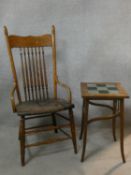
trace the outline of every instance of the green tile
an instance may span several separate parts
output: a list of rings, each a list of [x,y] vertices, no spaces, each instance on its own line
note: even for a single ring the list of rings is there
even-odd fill
[[[107,90],[99,90],[100,95],[102,92],[102,94],[106,94],[110,92]]]

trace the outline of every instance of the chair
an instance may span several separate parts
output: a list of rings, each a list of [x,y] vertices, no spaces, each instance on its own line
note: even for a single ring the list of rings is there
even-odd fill
[[[75,127],[73,112],[73,108],[71,92],[70,88],[66,85],[60,82],[57,75],[56,56],[55,26],[52,26],[51,34],[47,34],[39,36],[25,36],[9,35],[7,28],[5,25],[4,30],[9,58],[12,72],[13,76],[13,88],[11,89],[10,96],[13,111],[20,117],[19,130],[20,151],[21,157],[21,165],[24,166],[25,164],[25,148],[33,147],[64,140],[68,138],[72,139],[75,154],[77,153],[77,149]],[[30,136],[33,134],[39,134],[47,131],[51,132],[53,129],[55,132],[52,137],[47,139],[43,141],[38,141],[34,143],[27,144],[26,136]],[[33,120],[39,118],[40,124]],[[32,125],[27,124],[27,120],[34,124]],[[66,96],[66,98],[59,98],[60,95]],[[50,121],[47,117],[51,117],[51,123],[46,123]],[[58,136],[62,131],[62,135]],[[51,49],[51,54],[49,53]],[[62,89],[64,90],[62,93]],[[64,113],[67,112],[67,114]],[[69,116],[66,115],[69,114]]]

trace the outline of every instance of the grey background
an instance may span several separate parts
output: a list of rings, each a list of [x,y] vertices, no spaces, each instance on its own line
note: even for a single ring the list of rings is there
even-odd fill
[[[59,79],[65,82],[71,87],[73,95],[73,101],[75,104],[75,115],[79,122],[81,110],[80,81],[119,81],[123,83],[130,96],[131,86],[130,82],[131,72],[131,23],[131,0],[109,0],[111,1],[103,0],[68,0],[64,1],[58,0],[29,0],[31,1],[23,0],[0,0],[0,34],[1,38],[0,51],[0,93],[1,101],[0,99],[1,114],[0,121],[6,124],[9,120],[10,116],[12,113],[8,96],[10,88],[12,85],[12,80],[8,57],[6,51],[5,39],[3,33],[3,26],[7,24],[10,34],[14,33],[22,35],[34,34],[37,35],[49,32],[53,23],[56,27],[57,49],[57,62]],[[127,99],[126,106],[126,120],[130,119],[130,109],[131,101]]]
[[[73,95],[73,101],[76,107],[74,111],[77,123],[79,126],[81,115],[81,109],[80,82],[83,81],[121,81],[131,96],[131,0],[54,0],[0,0],[0,132],[0,136],[3,140],[3,149],[5,142],[4,131],[9,137],[12,127],[12,126],[17,128],[18,121],[16,116],[12,112],[9,99],[9,91],[12,85],[12,79],[8,57],[6,51],[5,39],[3,32],[3,26],[7,25],[9,32],[21,35],[37,35],[49,32],[53,23],[56,27],[57,49],[57,62],[59,79],[65,82],[71,87]],[[130,124],[131,120],[130,118],[131,108],[130,110],[131,103],[130,99],[126,101],[125,113],[126,111],[126,125]],[[110,126],[102,122],[101,122],[101,126]],[[96,114],[98,109],[91,111]],[[12,134],[16,133],[13,129]]]
[[[0,19],[1,23],[0,28],[1,43],[0,48],[0,97],[1,115],[0,120],[6,124],[8,120],[10,122],[9,118],[12,113],[8,96],[10,88],[12,85],[12,80],[9,62],[6,50],[5,40],[2,26],[7,25],[10,33],[14,33],[22,35],[34,34],[37,35],[50,32],[52,23],[56,26],[57,50],[57,62],[59,79],[65,82],[71,87],[73,95],[73,101],[75,104],[75,115],[79,122],[81,115],[81,107],[80,84],[81,81],[121,81],[130,94],[131,88],[130,82],[131,72],[131,48],[131,2],[128,0],[124,1],[120,0],[112,0],[108,1],[102,0],[86,0],[88,1],[80,0],[68,0],[64,1],[56,0],[36,0],[38,1],[32,0],[28,1],[24,0],[0,0]],[[126,120],[130,119],[130,100],[127,100],[126,105]]]

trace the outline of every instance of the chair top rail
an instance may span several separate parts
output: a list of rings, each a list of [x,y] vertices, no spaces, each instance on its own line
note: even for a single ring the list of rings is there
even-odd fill
[[[25,36],[9,35],[8,37],[11,49],[12,48],[27,47],[47,47],[52,46],[52,36],[49,34],[44,34],[46,35],[36,36]]]

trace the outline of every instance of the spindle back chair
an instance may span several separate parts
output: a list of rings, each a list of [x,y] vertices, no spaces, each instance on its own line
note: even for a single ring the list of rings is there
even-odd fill
[[[9,58],[12,72],[13,76],[13,88],[11,89],[10,96],[13,112],[17,113],[20,117],[19,134],[20,145],[21,157],[21,163],[23,167],[25,164],[25,148],[50,143],[67,139],[67,137],[72,139],[75,154],[77,152],[76,139],[74,118],[72,109],[74,106],[72,103],[71,95],[71,91],[69,87],[58,80],[57,72],[56,59],[56,51],[55,30],[55,26],[52,26],[52,30],[51,34],[47,34],[39,36],[27,36],[9,35],[8,32],[7,27],[4,27],[4,30]],[[46,131],[52,131],[58,132],[58,130],[62,131],[66,136],[66,137],[60,137],[53,139],[52,138],[48,140],[40,141],[36,143],[26,144],[26,135],[30,135],[35,134]],[[47,124],[29,127],[25,126],[26,121],[33,119],[40,118],[42,117],[51,117],[51,119],[53,124]],[[58,97],[58,86],[61,86],[67,93],[67,99],[63,99]],[[52,55],[47,55],[52,57],[51,61],[45,59],[45,48],[51,48]],[[56,119],[60,117],[64,119],[69,122],[58,124]],[[69,111],[69,117],[65,116],[61,111]],[[67,133],[63,128],[71,128],[71,134]],[[48,70],[51,64],[53,69],[50,71]],[[46,65],[46,60],[50,64]],[[18,58],[20,58],[20,62],[18,62]],[[50,91],[54,91],[51,94]],[[14,59],[16,55],[16,60]],[[18,71],[15,69],[18,68]],[[17,52],[13,53],[17,50]]]

